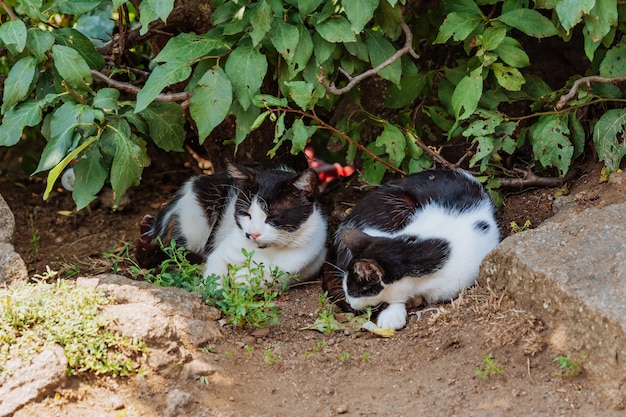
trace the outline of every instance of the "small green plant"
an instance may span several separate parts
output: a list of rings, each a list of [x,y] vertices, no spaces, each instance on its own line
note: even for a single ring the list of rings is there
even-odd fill
[[[512,234],[515,234],[520,233],[526,231],[530,229],[532,225],[530,220],[526,220],[523,226],[519,226],[515,221],[511,221],[510,226]]]
[[[264,362],[269,365],[273,364],[278,363],[282,360],[279,354],[272,351],[272,349],[266,349],[264,352]]]
[[[249,357],[251,357],[253,353],[254,349],[254,346],[246,345],[245,344],[246,355]]]
[[[128,375],[137,371],[138,366],[134,359],[144,353],[145,345],[137,340],[125,337],[109,329],[108,319],[100,313],[102,306],[109,304],[112,300],[90,288],[78,287],[64,280],[51,283],[42,281],[12,288],[0,289],[0,371],[12,352],[17,352],[24,360],[28,360],[48,346],[55,344],[62,346],[68,361],[68,374],[72,375],[86,372],[114,375]]]
[[[371,354],[368,352],[364,352],[361,356],[361,358],[362,362],[366,362],[370,360],[371,358]]]
[[[200,376],[197,380],[198,383],[205,385],[209,385],[209,381],[206,376]]]
[[[321,341],[317,342],[315,346],[311,349],[307,349],[305,353],[306,356],[312,355],[320,352],[327,348],[329,346],[327,341],[328,340],[324,339]]]
[[[342,354],[337,355],[337,359],[342,362],[344,362],[348,360],[350,356],[351,355],[347,352],[340,353]]]
[[[491,376],[504,374],[504,370],[502,366],[496,362],[492,355],[489,354],[482,356],[483,362],[475,371],[475,375],[479,378],[484,381],[488,380]]]
[[[317,317],[315,321],[312,325],[301,328],[301,330],[317,330],[327,335],[331,334],[338,330],[343,329],[345,326],[338,322],[334,313],[334,307],[328,300],[328,295],[325,291],[318,299],[319,306],[316,312]]]
[[[552,373],[553,376],[562,377],[568,377],[577,375],[581,372],[583,363],[589,355],[583,355],[578,359],[572,359],[570,353],[566,356],[559,355],[553,360],[559,364],[559,370]]]
[[[248,252],[242,249],[245,259],[242,265],[228,265],[228,273],[224,276],[203,277],[201,265],[192,263],[187,259],[188,251],[183,247],[177,246],[173,239],[166,246],[158,239],[161,249],[167,256],[158,267],[148,270],[140,268],[130,257],[128,244],[124,244],[122,248],[114,253],[103,253],[104,257],[112,260],[115,273],[121,263],[130,263],[129,270],[132,275],[161,286],[181,288],[201,294],[206,303],[217,307],[228,317],[228,321],[237,326],[253,328],[260,328],[277,323],[282,312],[276,308],[275,299],[287,289],[286,284],[277,284],[288,282],[287,274],[278,268],[267,269],[264,265],[253,260],[254,252]]]
[[[37,234],[34,223],[34,217],[32,213],[30,213],[29,216],[28,225],[31,232],[30,243],[33,250],[34,254],[38,254],[39,252],[39,244],[40,236]]]

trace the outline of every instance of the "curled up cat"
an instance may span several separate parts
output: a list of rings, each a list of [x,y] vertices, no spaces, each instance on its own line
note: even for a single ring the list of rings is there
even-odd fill
[[[498,244],[500,235],[494,215],[494,206],[483,186],[469,174],[462,171],[430,170],[387,183],[366,195],[339,226],[333,241],[332,258],[323,275],[323,287],[333,298],[338,299],[344,296],[348,306],[356,311],[385,303],[389,305],[378,314],[377,325],[384,328],[399,329],[405,326],[407,321],[406,303],[420,296],[430,303],[452,300],[463,289],[475,283],[482,259]]]
[[[262,263],[269,272],[270,268],[277,267],[290,274],[299,274],[299,280],[310,279],[318,273],[324,261],[326,252],[327,222],[317,200],[318,175],[311,168],[299,173],[285,167],[261,169],[229,164],[227,172],[191,178],[160,211],[156,217],[148,215],[143,218],[140,225],[141,235],[136,248],[136,257],[139,265],[146,268],[158,265],[165,257],[157,241],[158,237],[166,245],[173,239],[191,253],[190,260],[199,263],[206,260],[203,274],[205,278],[215,275],[225,275],[228,271],[228,265],[242,264],[245,259],[242,248],[249,252],[254,251],[253,262]]]

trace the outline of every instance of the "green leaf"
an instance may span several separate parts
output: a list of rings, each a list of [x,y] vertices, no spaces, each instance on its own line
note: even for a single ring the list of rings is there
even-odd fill
[[[474,139],[473,142],[478,142],[477,149],[470,161],[469,166],[474,167],[477,162],[481,162],[480,170],[481,172],[485,170],[490,159],[495,150],[494,142],[493,138],[489,137],[479,136]]]
[[[285,107],[288,105],[288,101],[285,97],[280,98],[267,94],[258,94],[253,97],[253,104],[258,107],[262,108],[271,107]]]
[[[523,75],[515,68],[510,67],[496,62],[492,64],[490,68],[492,69],[497,80],[500,85],[509,91],[520,91],[521,87],[525,82]]]
[[[320,33],[314,32],[312,36],[313,44],[313,49],[315,57],[316,66],[320,66],[326,62],[331,56],[335,49],[336,45],[327,41],[318,34]]]
[[[242,45],[233,50],[226,62],[225,69],[226,73],[232,84],[233,90],[237,99],[243,110],[247,110],[250,106],[253,98],[260,89],[268,68],[268,64],[264,55],[250,45]]]
[[[45,103],[33,99],[29,99],[20,103],[5,113],[0,126],[0,146],[12,146],[19,142],[23,130],[26,126],[31,127],[39,124],[42,119],[42,108]]]
[[[52,116],[50,124],[50,138],[42,153],[39,164],[36,170],[33,174],[53,168],[61,162],[71,147],[75,136],[80,134],[78,129],[84,125],[92,125],[94,118],[94,112],[92,108],[70,102],[67,102],[55,110]]]
[[[451,102],[455,117],[458,120],[463,120],[471,116],[476,109],[481,96],[483,87],[482,66],[480,66],[472,71],[469,75],[464,76],[455,88],[451,98]]]
[[[26,56],[14,64],[4,82],[3,101],[1,109],[2,114],[13,107],[14,105],[23,100],[28,96],[32,89],[33,82],[37,73],[37,63],[34,57],[30,56]]]
[[[46,188],[43,195],[43,199],[46,201],[56,181],[66,167],[70,164],[72,160],[76,158],[84,149],[97,140],[97,137],[92,137],[64,157],[55,167],[51,169],[48,175]]]
[[[286,82],[285,84],[289,89],[289,94],[292,100],[303,110],[307,110],[311,109],[314,105],[313,95],[314,87],[313,85],[305,81],[295,81],[291,82]]]
[[[10,20],[0,24],[0,40],[2,40],[12,54],[20,53],[25,49],[27,38],[27,32],[26,25],[20,20]]]
[[[391,39],[396,40],[402,31],[400,23],[403,16],[403,7],[396,7],[387,0],[379,3],[379,7],[374,14],[375,20],[375,24],[380,27],[383,33]]]
[[[612,26],[616,26],[618,19],[617,0],[596,0],[594,6],[588,15],[583,16],[585,24],[585,33],[588,32],[590,39],[594,42],[601,41],[610,31]]]
[[[304,70],[311,57],[313,54],[313,40],[306,26],[302,25],[299,28],[299,42],[292,58],[291,62],[288,63],[291,74],[289,75],[291,80],[298,73]]]
[[[51,49],[55,67],[60,75],[70,88],[80,91],[91,91],[90,85],[93,81],[89,66],[83,58],[75,49],[61,45],[54,45]]]
[[[189,64],[176,62],[169,62],[155,67],[153,71],[148,78],[144,86],[137,95],[137,99],[135,108],[135,112],[139,112],[146,108],[161,92],[166,86],[183,81],[189,77],[191,73],[191,68]]]
[[[308,15],[316,9],[325,1],[323,0],[297,0],[297,4],[299,11],[300,15],[303,17]]]
[[[366,43],[370,58],[370,62],[374,68],[389,59],[396,51],[395,47],[385,38],[380,33],[370,30],[366,30],[368,36]],[[400,81],[402,73],[401,60],[397,60],[386,67],[379,72],[379,75],[383,78],[388,80],[397,85]]]
[[[501,27],[495,28],[491,27],[484,30],[483,35],[478,35],[477,38],[479,39],[480,43],[485,50],[490,51],[494,50],[502,43],[505,38],[507,31],[506,27]]]
[[[384,148],[386,153],[389,155],[389,162],[398,168],[406,156],[406,138],[399,128],[392,124],[385,121],[383,131],[380,136],[378,136],[375,142],[376,146],[379,147]]]
[[[438,35],[433,44],[443,44],[451,37],[456,41],[465,40],[481,23],[483,18],[481,14],[460,13],[454,12],[447,15],[446,18],[440,27]]]
[[[571,132],[571,141],[574,147],[573,159],[577,158],[583,154],[585,147],[586,137],[586,133],[584,128],[578,119],[575,112],[571,112],[569,115],[569,128]]]
[[[92,10],[98,6],[103,0],[57,0],[53,2],[53,9],[63,14],[78,15],[83,14]]]
[[[512,67],[519,68],[530,65],[530,61],[528,56],[522,48],[521,44],[516,40],[510,37],[505,37],[499,45],[493,50],[500,58],[503,62]]]
[[[143,0],[139,5],[140,24],[141,24],[140,34],[143,35],[148,31],[150,23],[160,18],[164,22],[166,22],[167,18],[173,9],[174,4],[174,0]]]
[[[74,189],[72,195],[77,206],[77,210],[81,210],[94,200],[102,188],[109,174],[108,170],[102,165],[100,152],[98,146],[93,146],[84,153],[85,157],[78,160],[73,166],[75,177]]]
[[[29,28],[27,38],[26,47],[32,54],[36,58],[39,63],[47,59],[46,52],[48,52],[51,48],[54,43],[54,36],[48,31],[37,28]]]
[[[559,169],[561,175],[565,175],[570,168],[574,149],[567,136],[570,134],[567,124],[567,118],[562,118],[557,115],[542,115],[538,122],[533,125],[529,131],[531,139],[534,157],[543,167],[548,167],[553,166]]]
[[[531,9],[520,8],[503,14],[496,19],[511,27],[518,29],[527,35],[537,38],[542,38],[557,35],[558,31],[550,20],[535,10]]]
[[[202,35],[197,35],[193,33],[182,33],[169,40],[165,46],[153,60],[160,63],[167,62],[186,64],[191,64],[200,58],[213,54],[219,54],[223,53],[229,49],[228,45],[221,39],[208,34]]]
[[[604,163],[608,171],[613,172],[618,171],[622,159],[626,153],[626,144],[623,138],[626,125],[626,109],[612,109],[605,112],[595,124],[593,134],[593,139],[598,156]]]
[[[252,44],[255,47],[263,40],[271,28],[272,20],[272,12],[270,7],[266,1],[259,1],[255,6],[250,9],[250,23],[252,27],[252,31],[250,33]]]
[[[428,83],[430,77],[426,74],[416,74],[402,77],[399,86],[391,85],[388,90],[386,99],[384,105],[390,108],[401,108],[409,106],[417,97]]]
[[[145,109],[138,114],[147,122],[150,137],[158,147],[167,151],[173,151],[182,152],[185,135],[184,123],[185,119],[181,106],[176,103],[162,102],[153,102]],[[211,109],[211,107],[205,105],[205,109]]]
[[[279,54],[282,55],[286,62],[290,63],[299,44],[299,35],[300,33],[297,27],[281,20],[276,19],[275,18],[269,33],[270,39]]]
[[[600,75],[604,77],[617,77],[626,75],[626,43],[620,43],[607,51],[606,55],[600,65]]]
[[[295,155],[303,151],[307,144],[310,137],[317,131],[318,127],[316,126],[307,126],[303,123],[302,119],[296,119],[293,124],[291,130],[293,135],[291,138],[292,145],[291,150],[291,154]]]
[[[53,35],[57,44],[63,45],[72,48],[78,52],[89,66],[92,69],[99,70],[104,67],[105,62],[103,56],[95,50],[93,43],[85,36],[76,30],[71,28],[61,28],[53,31]]]
[[[361,157],[364,170],[363,171],[363,180],[370,184],[380,184],[387,170],[386,166],[373,158],[368,153],[363,153]],[[374,143],[370,143],[367,147],[374,155],[379,156],[384,153],[384,149],[378,146]]]
[[[130,186],[138,185],[143,168],[146,164],[144,152],[139,145],[134,142],[131,138],[130,129],[126,121],[122,120],[119,123],[107,125],[107,129],[102,133],[102,139],[114,144],[115,148],[115,152],[110,172],[110,179],[114,194],[114,204],[116,205]]]
[[[22,0],[19,2],[21,6],[21,10],[29,17],[35,21],[46,21],[49,17],[41,12],[42,4],[42,0]]]
[[[582,17],[590,12],[597,0],[562,0],[558,2],[557,1],[555,9],[560,22],[566,32],[567,32],[582,20]]]
[[[354,33],[360,33],[368,22],[373,18],[374,12],[377,8],[380,0],[342,0],[342,5],[347,17],[351,24]]]
[[[226,117],[230,109],[233,100],[232,89],[232,85],[225,72],[221,67],[218,66],[206,72],[199,82],[191,98],[189,110],[192,117],[195,121],[198,128],[198,133],[200,144],[202,144],[206,138]]]
[[[234,102],[231,108],[231,112],[236,118],[235,143],[236,147],[235,151],[236,153],[238,145],[243,142],[252,129],[252,126],[260,113],[259,107],[255,106],[249,106],[248,109],[243,109],[238,102]]]
[[[114,88],[103,88],[98,90],[94,98],[93,103],[93,107],[105,110],[118,110],[119,106],[118,99],[119,101],[120,91]]]
[[[356,40],[351,24],[345,17],[341,16],[329,19],[315,25],[316,30],[322,38],[331,43],[348,42],[355,42]]]

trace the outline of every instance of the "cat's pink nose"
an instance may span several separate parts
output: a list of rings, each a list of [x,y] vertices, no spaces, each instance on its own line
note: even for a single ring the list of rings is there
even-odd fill
[[[261,233],[253,232],[251,233],[249,233],[249,237],[254,240],[256,241],[261,235]]]

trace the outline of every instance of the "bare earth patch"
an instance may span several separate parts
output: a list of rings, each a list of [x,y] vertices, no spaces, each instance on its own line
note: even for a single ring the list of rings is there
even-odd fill
[[[269,327],[269,332],[259,332],[226,326],[222,328],[224,336],[216,346],[206,346],[202,354],[217,367],[204,380],[189,379],[176,372],[152,372],[128,378],[70,377],[64,387],[40,403],[33,403],[17,412],[15,416],[178,416],[404,416],[427,415],[462,416],[616,416],[622,413],[611,409],[588,382],[584,373],[570,377],[553,376],[560,366],[554,358],[571,352],[555,352],[545,341],[549,324],[505,295],[497,295],[484,287],[473,287],[453,302],[412,311],[407,327],[390,338],[380,338],[368,332],[350,328],[327,335],[313,330],[300,330],[315,322],[322,288],[316,283],[295,287],[280,298],[278,305],[283,312],[279,325]],[[134,190],[126,209],[114,213],[103,203],[76,214],[70,194],[60,190],[44,203],[41,198],[44,186],[40,179],[18,175],[15,170],[0,178],[0,191],[16,216],[16,233],[13,242],[32,273],[44,273],[46,265],[68,277],[88,276],[116,268],[102,253],[118,251],[137,238],[139,220],[145,213],[156,211],[188,174],[181,171],[162,176],[147,170],[143,184]],[[551,215],[556,189],[538,189],[505,195],[505,206],[499,215],[504,236],[513,220],[520,226],[529,219],[534,227]],[[605,205],[624,197],[624,186],[598,183],[599,167],[590,165],[569,189],[580,209]],[[484,375],[487,355],[504,372]],[[341,186],[327,200],[350,201]]]

